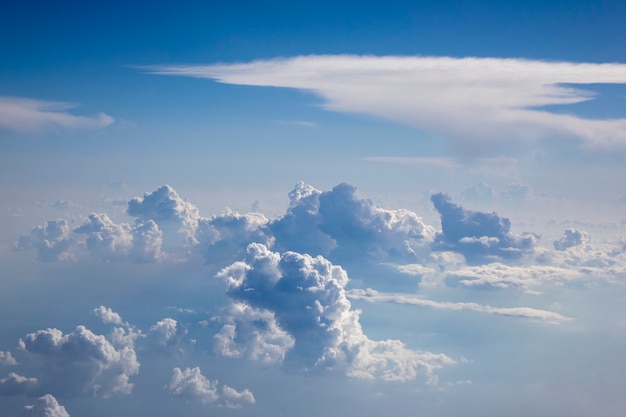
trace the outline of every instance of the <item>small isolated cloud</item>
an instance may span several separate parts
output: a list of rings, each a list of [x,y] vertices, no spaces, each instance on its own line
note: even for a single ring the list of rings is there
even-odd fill
[[[0,128],[8,129],[21,132],[34,132],[50,128],[77,129],[95,129],[105,127],[113,123],[113,118],[108,115],[101,113],[94,117],[76,116],[67,111],[77,106],[70,103],[56,102],[15,97],[0,96]]]
[[[21,417],[70,417],[64,406],[61,406],[57,401],[55,397],[49,394],[46,394],[38,399],[34,405],[25,406]]]
[[[255,403],[255,399],[252,393],[246,389],[240,392],[226,385],[220,387],[217,380],[209,380],[202,374],[199,367],[182,369],[174,367],[171,379],[167,387],[171,395],[177,396],[182,398],[199,400],[204,404],[213,404],[233,408],[237,408]]]
[[[276,253],[259,244],[250,244],[245,262],[236,263],[217,274],[228,286],[227,294],[237,302],[272,312],[279,326],[293,338],[293,347],[287,352],[285,360],[306,370],[339,371],[356,378],[406,381],[423,375],[434,381],[434,370],[455,362],[445,355],[414,351],[407,348],[399,340],[373,341],[363,333],[359,320],[360,312],[352,309],[345,290],[348,280],[347,272],[320,256],[314,258],[309,255],[294,252]],[[250,339],[249,343],[255,343],[256,339]]]
[[[37,250],[39,260],[44,261],[53,261],[73,259],[73,256],[70,250],[74,242],[70,235],[70,227],[66,220],[61,219],[59,220],[50,220],[43,226],[35,226],[29,234],[23,234],[15,245],[15,249],[20,250],[25,250],[33,248]]]
[[[122,319],[120,315],[111,309],[104,306],[101,306],[93,310],[94,315],[102,320],[104,324],[127,325]]]
[[[34,378],[25,377],[21,375],[11,372],[8,376],[0,380],[0,396],[12,396],[28,394],[34,391],[39,385],[38,380]]]
[[[569,228],[564,231],[563,236],[558,240],[554,241],[554,247],[556,250],[563,251],[571,247],[583,245],[589,241],[589,234],[582,230],[578,230],[573,228]]]
[[[8,352],[0,351],[0,365],[9,366],[17,365],[17,362],[10,352]]]
[[[184,353],[186,349],[185,341],[184,339],[188,332],[188,330],[176,320],[171,318],[165,318],[151,326],[145,337],[145,341],[153,347],[168,354],[175,354]]]
[[[151,73],[213,79],[219,82],[231,84],[293,88],[307,91],[324,99],[324,108],[334,111],[363,113],[427,129],[445,136],[466,147],[477,142],[513,147],[519,143],[560,136],[581,140],[591,146],[610,148],[623,148],[626,144],[626,119],[589,119],[573,115],[549,112],[545,106],[574,104],[592,100],[593,94],[582,89],[570,87],[571,84],[626,83],[626,64],[612,63],[604,64],[542,61],[498,58],[403,56],[310,55],[233,64],[193,65],[163,65],[146,68]]]
[[[139,363],[132,345],[123,346],[118,349],[104,336],[95,334],[83,326],[78,326],[73,332],[66,334],[54,328],[39,331],[29,334],[20,341],[20,348],[37,358],[41,364],[40,369],[42,376],[41,380],[42,388],[46,391],[65,396],[93,395],[106,398],[118,393],[130,394],[134,385],[128,379],[139,372]]]
[[[539,239],[537,235],[530,233],[525,233],[521,235],[516,235],[510,232],[511,225],[509,219],[501,217],[494,213],[467,210],[451,201],[450,197],[441,193],[431,195],[432,201],[441,218],[442,230],[436,237],[433,249],[454,251],[463,254],[469,263],[481,263],[489,259],[494,260],[498,258],[505,259],[514,259],[532,251]]]
[[[555,312],[527,307],[496,307],[468,302],[444,302],[428,300],[414,295],[394,293],[381,293],[372,289],[360,290],[356,289],[348,292],[347,294],[349,298],[357,300],[362,300],[370,302],[386,302],[400,304],[406,304],[444,310],[452,310],[456,311],[465,310],[511,317],[525,318],[557,324],[570,319]]]

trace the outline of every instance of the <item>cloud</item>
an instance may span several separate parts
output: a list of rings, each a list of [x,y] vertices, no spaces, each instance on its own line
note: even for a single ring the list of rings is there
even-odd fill
[[[537,235],[529,233],[525,233],[521,235],[515,235],[510,232],[510,219],[500,217],[495,213],[490,213],[468,210],[452,202],[448,196],[441,193],[431,195],[431,200],[441,217],[442,231],[438,233],[432,249],[439,250],[450,250],[463,254],[469,263],[481,263],[488,259],[494,260],[498,258],[507,259],[514,259],[532,251],[539,239]]]
[[[214,336],[214,352],[224,357],[244,357],[269,363],[279,363],[283,361],[287,352],[294,346],[294,339],[278,325],[274,314],[271,310],[254,308],[243,302],[232,302],[223,313],[212,319],[222,324],[221,329]]]
[[[163,243],[166,249],[176,248],[182,245],[190,245],[196,243],[194,237],[200,217],[198,209],[195,205],[182,199],[172,187],[168,185],[164,185],[151,193],[145,193],[143,197],[138,197],[131,199],[128,203],[128,207],[127,211],[130,216],[136,217],[144,222],[150,221],[154,221],[163,232]]]
[[[65,396],[92,395],[106,398],[117,393],[130,394],[134,385],[128,379],[139,372],[139,365],[133,347],[129,345],[116,349],[111,342],[101,335],[96,335],[84,326],[78,326],[73,332],[66,334],[57,329],[52,328],[31,333],[20,340],[20,348],[38,358],[41,364],[40,370],[42,374],[41,383],[45,391]]]
[[[0,351],[0,365],[9,366],[17,365],[17,362],[10,352],[8,352]]]
[[[55,397],[49,394],[46,394],[38,399],[34,405],[25,406],[21,417],[70,417],[65,408],[58,403]]]
[[[425,307],[429,307],[434,309],[459,311],[466,310],[497,315],[531,319],[539,321],[543,321],[554,324],[559,324],[564,321],[570,319],[555,312],[527,307],[496,307],[474,303],[462,302],[439,302],[421,298],[415,295],[394,293],[383,293],[370,289],[363,290],[355,289],[347,293],[348,298],[358,300],[362,300],[370,302],[387,302],[399,304],[406,304]]]
[[[31,392],[38,387],[39,384],[37,378],[30,378],[19,375],[13,372],[11,372],[6,378],[0,379],[0,396],[8,396],[21,395],[26,394]]]
[[[66,220],[61,219],[57,220],[50,220],[43,226],[35,226],[29,234],[23,234],[15,245],[15,249],[20,250],[26,250],[32,248],[36,249],[38,254],[38,259],[44,262],[73,259],[73,255],[69,252],[75,242],[70,236],[70,227]]]
[[[360,263],[363,259],[373,259],[378,261],[393,260],[416,260],[423,256],[434,236],[434,228],[423,223],[421,218],[409,210],[389,210],[378,207],[369,199],[361,199],[356,196],[356,187],[344,183],[336,186],[330,191],[322,192],[300,182],[290,194],[290,206],[286,215],[272,222],[268,227],[276,238],[276,249],[281,250],[289,250],[316,255],[322,255],[341,263],[352,263],[357,254]]]
[[[496,58],[403,56],[310,55],[233,64],[193,65],[160,65],[144,68],[150,73],[213,79],[228,84],[281,87],[305,90],[324,99],[324,108],[333,111],[363,113],[427,129],[445,136],[468,148],[470,143],[487,142],[491,145],[510,145],[559,136],[572,137],[594,147],[623,148],[626,143],[626,119],[588,119],[574,115],[551,113],[545,106],[574,104],[592,100],[594,96],[590,92],[569,86],[573,84],[626,83],[626,64],[606,64],[537,61],[533,60]]]
[[[103,306],[101,306],[93,310],[93,313],[99,318],[106,324],[124,325],[127,326],[128,324],[124,322],[119,314],[115,312],[110,308]]]
[[[255,403],[255,399],[252,393],[246,389],[240,392],[224,384],[220,389],[217,379],[212,381],[206,378],[201,372],[200,367],[182,369],[174,367],[171,379],[167,388],[172,395],[184,398],[200,400],[204,404],[215,404],[231,408],[236,408]]]
[[[309,255],[292,252],[276,253],[259,244],[250,244],[245,262],[238,262],[221,271],[217,276],[226,282],[228,295],[237,302],[273,312],[279,326],[293,338],[295,344],[287,353],[285,360],[306,370],[322,370],[343,372],[352,377],[369,379],[398,380],[402,381],[416,378],[420,373],[433,380],[435,369],[455,362],[445,355],[414,351],[406,348],[399,340],[372,341],[363,333],[359,320],[360,311],[352,310],[344,288],[348,281],[347,272],[320,256],[314,258]]]
[[[101,113],[94,117],[76,116],[66,111],[77,106],[69,103],[47,101],[15,97],[0,96],[0,128],[4,128],[21,132],[30,132],[39,131],[50,128],[77,129],[95,129],[105,127],[113,123],[113,118],[108,115]]]
[[[554,248],[558,250],[563,251],[571,247],[583,245],[589,241],[589,235],[586,231],[578,230],[573,228],[569,228],[564,231],[563,236],[558,240],[554,242]]]
[[[96,214],[92,213],[82,225],[74,229],[73,232],[86,235],[86,247],[91,254],[105,260],[118,260],[131,259],[137,262],[152,262],[160,260],[162,256],[161,249],[163,241],[163,234],[154,221],[149,219],[144,221],[139,220],[132,226],[124,223],[116,224],[105,214]]]

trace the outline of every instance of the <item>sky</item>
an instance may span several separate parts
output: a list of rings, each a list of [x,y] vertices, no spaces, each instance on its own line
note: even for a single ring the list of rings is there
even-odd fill
[[[626,361],[626,192],[624,162],[626,155],[626,5],[619,1],[391,1],[383,2],[286,2],[282,1],[200,2],[13,2],[0,13],[0,315],[0,408],[7,417],[200,416],[488,416],[623,415]]]

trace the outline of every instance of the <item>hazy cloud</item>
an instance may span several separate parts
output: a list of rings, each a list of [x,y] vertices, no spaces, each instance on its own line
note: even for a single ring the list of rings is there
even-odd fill
[[[463,254],[469,263],[480,263],[486,260],[498,258],[507,259],[515,259],[532,250],[537,244],[539,237],[531,233],[525,233],[521,235],[515,235],[510,232],[510,223],[509,219],[501,217],[494,213],[467,210],[451,201],[447,195],[440,193],[431,195],[431,200],[441,217],[442,231],[438,233],[432,249],[439,250],[450,250]]]
[[[38,259],[42,261],[53,261],[73,259],[73,256],[70,251],[74,242],[70,235],[70,227],[66,220],[61,219],[59,220],[50,220],[43,226],[36,226],[31,230],[30,234],[23,234],[15,245],[15,249],[24,250],[32,248],[36,249],[38,254]]]
[[[236,64],[192,65],[160,65],[146,68],[151,73],[214,79],[222,83],[293,88],[305,90],[323,98],[325,108],[335,111],[364,113],[432,130],[463,144],[479,142],[513,146],[517,143],[558,136],[565,136],[581,139],[590,146],[607,147],[623,147],[626,143],[626,119],[588,119],[568,114],[551,113],[542,106],[575,104],[593,99],[593,93],[569,86],[573,84],[610,83],[626,83],[626,64],[605,64],[539,61],[521,59],[432,57],[424,56],[399,56],[309,55]]]
[[[73,332],[66,334],[57,329],[48,329],[29,334],[19,341],[21,349],[31,354],[40,360],[42,377],[41,383],[46,391],[65,396],[92,395],[106,398],[117,393],[129,394],[134,386],[128,379],[139,372],[139,364],[132,346],[125,346],[117,349],[104,336],[95,334],[83,326],[78,326]]]
[[[8,376],[0,380],[0,395],[5,396],[11,396],[28,394],[38,387],[39,384],[37,379],[35,378],[24,377],[24,376],[11,372]]]
[[[17,365],[17,361],[15,359],[11,354],[9,351],[5,352],[4,351],[0,351],[0,365],[9,366]]]
[[[245,405],[254,404],[255,400],[253,395],[250,391],[246,389],[240,392],[226,385],[220,388],[217,380],[209,380],[202,374],[199,367],[182,369],[178,368],[174,368],[170,381],[167,388],[172,395],[190,399],[196,399],[200,401],[204,404],[214,404],[224,406],[231,408],[237,408]]]
[[[585,231],[579,230],[573,228],[569,228],[564,231],[563,236],[558,240],[554,242],[554,248],[558,250],[562,251],[575,246],[579,246],[584,244],[588,242],[589,238],[589,234]]]
[[[570,319],[555,312],[527,307],[496,307],[468,302],[445,302],[429,300],[415,295],[395,293],[381,293],[371,289],[361,290],[355,289],[347,293],[348,298],[373,302],[387,302],[399,304],[408,304],[418,306],[444,310],[456,310],[454,311],[466,310],[497,315],[514,317],[525,318],[557,324]]]
[[[30,132],[43,130],[47,128],[81,129],[85,128],[89,129],[106,127],[114,122],[113,118],[108,115],[101,113],[94,117],[77,116],[69,113],[67,111],[77,106],[70,103],[56,102],[15,97],[0,96],[0,127],[21,132]]]

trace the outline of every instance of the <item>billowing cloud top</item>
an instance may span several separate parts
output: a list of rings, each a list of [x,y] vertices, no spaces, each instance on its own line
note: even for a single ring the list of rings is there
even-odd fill
[[[325,107],[330,110],[364,113],[409,124],[445,135],[457,141],[527,141],[562,135],[584,140],[587,144],[602,147],[626,147],[626,119],[596,120],[542,110],[541,106],[574,104],[593,99],[593,94],[567,84],[626,83],[626,64],[604,64],[536,61],[519,59],[395,56],[311,55],[234,64],[194,65],[168,65],[148,67],[151,73],[207,78],[230,84],[296,88],[309,91],[325,99]]]
[[[49,394],[46,394],[38,399],[35,405],[25,406],[21,417],[70,417],[64,406],[61,406],[57,401],[55,397]]]

